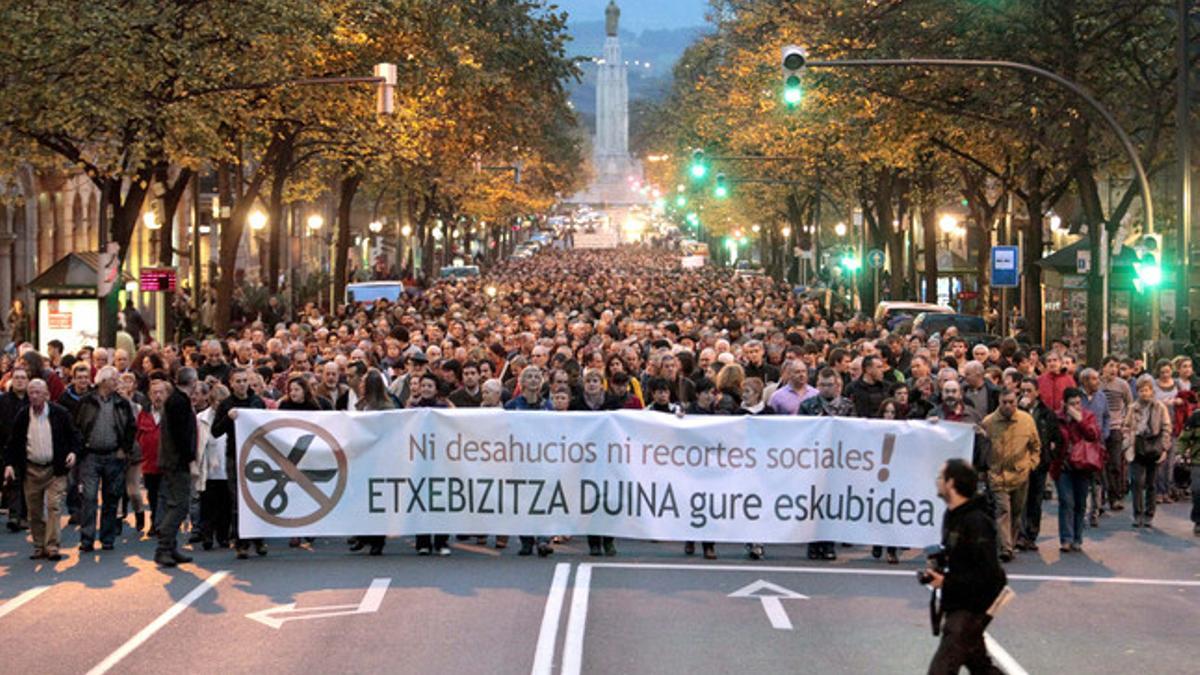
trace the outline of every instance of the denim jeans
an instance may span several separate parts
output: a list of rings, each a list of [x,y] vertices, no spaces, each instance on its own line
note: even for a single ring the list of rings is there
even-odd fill
[[[1060,543],[1082,545],[1084,516],[1087,504],[1088,493],[1092,477],[1090,473],[1064,469],[1055,482],[1059,502],[1058,519]]]
[[[120,531],[117,516],[117,505],[124,491],[125,460],[117,458],[116,453],[100,454],[89,452],[84,457],[80,467],[80,475],[83,491],[82,502],[80,506],[80,543],[86,545],[94,542],[96,535],[97,496],[101,499],[99,538],[103,545],[111,545]]]

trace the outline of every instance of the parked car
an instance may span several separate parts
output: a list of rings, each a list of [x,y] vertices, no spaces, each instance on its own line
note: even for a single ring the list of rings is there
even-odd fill
[[[405,287],[401,281],[373,281],[371,282],[359,282],[347,284],[345,293],[346,303],[351,304],[358,304],[371,303],[381,299],[386,299],[391,302],[396,302],[405,291]]]
[[[440,268],[439,275],[440,278],[465,278],[480,277],[480,272],[479,267],[474,265],[460,265],[456,266],[447,266]]]
[[[912,320],[918,315],[925,312],[934,313],[953,313],[953,309],[940,305],[927,303],[896,301],[882,301],[877,305],[874,315],[875,325],[894,331],[904,320]]]
[[[989,333],[984,319],[978,316],[965,314],[934,312],[925,312],[918,315],[913,321],[910,332],[922,331],[926,336],[941,335],[949,328],[953,326],[957,329],[958,336],[963,338],[972,346],[977,343],[998,340],[999,336]]]

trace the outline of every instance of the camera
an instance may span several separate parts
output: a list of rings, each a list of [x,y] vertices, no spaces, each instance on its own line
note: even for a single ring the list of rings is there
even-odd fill
[[[944,575],[947,571],[947,559],[945,549],[940,545],[936,545],[925,548],[924,551],[927,562],[926,568],[916,572],[918,584],[925,585],[932,583],[933,579],[931,572],[932,570]]]

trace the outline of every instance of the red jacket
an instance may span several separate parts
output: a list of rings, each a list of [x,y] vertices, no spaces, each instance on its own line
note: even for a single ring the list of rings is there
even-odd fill
[[[1050,468],[1050,475],[1056,479],[1061,474],[1072,449],[1078,442],[1100,442],[1101,429],[1098,420],[1091,411],[1083,408],[1081,420],[1077,422],[1068,415],[1062,412],[1058,413],[1058,420],[1063,442],[1057,455],[1052,461]]]
[[[148,409],[144,409],[139,412],[136,422],[136,434],[135,439],[141,450],[143,457],[142,469],[144,474],[154,475],[159,473],[158,462],[158,455],[161,424],[155,422],[153,414]]]
[[[1077,386],[1073,375],[1066,373],[1058,373],[1046,372],[1037,378],[1039,394],[1042,403],[1049,409],[1056,412],[1062,410],[1064,392],[1069,388]]]

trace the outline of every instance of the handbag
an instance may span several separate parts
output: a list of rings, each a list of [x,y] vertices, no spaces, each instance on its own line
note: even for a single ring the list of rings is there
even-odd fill
[[[1157,462],[1158,458],[1161,454],[1162,450],[1160,446],[1161,433],[1153,436],[1139,434],[1134,437],[1134,452],[1135,458],[1144,462]]]
[[[1068,457],[1068,463],[1075,471],[1096,472],[1103,470],[1105,460],[1105,451],[1097,441],[1080,440],[1071,447]]]

